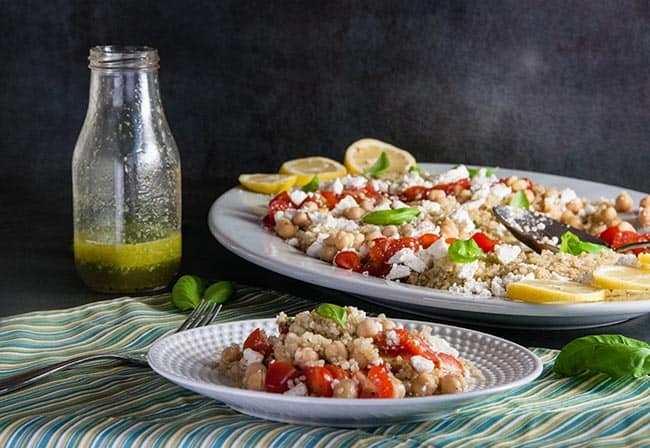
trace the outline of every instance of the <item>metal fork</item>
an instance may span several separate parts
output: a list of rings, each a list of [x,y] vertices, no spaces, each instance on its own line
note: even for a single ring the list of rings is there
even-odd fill
[[[135,365],[144,366],[149,366],[146,359],[147,349],[118,354],[106,353],[100,353],[80,356],[69,359],[50,365],[32,370],[25,373],[19,374],[0,381],[0,394],[4,394],[31,384],[51,374],[75,365],[89,361],[104,360],[120,361]],[[221,310],[222,305],[202,300],[180,326],[174,331],[177,332],[208,325],[213,322],[216,317]]]

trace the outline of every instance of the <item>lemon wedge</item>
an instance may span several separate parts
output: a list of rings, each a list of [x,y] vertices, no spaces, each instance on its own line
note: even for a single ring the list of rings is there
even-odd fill
[[[638,258],[640,262],[642,270],[643,269],[650,269],[650,253],[643,253],[639,254]]]
[[[616,265],[617,266],[602,266],[593,272],[593,285],[598,287],[612,289],[620,289],[641,291],[650,290],[650,273],[648,270]]]
[[[578,282],[544,279],[527,279],[512,283],[507,286],[507,296],[512,299],[527,302],[543,304],[576,303],[601,301],[605,299],[605,291],[588,286]]]
[[[340,163],[334,160],[324,157],[315,156],[290,160],[282,164],[279,172],[284,174],[295,175],[297,178],[296,185],[304,185],[309,183],[314,176],[318,176],[320,181],[331,180],[346,175],[348,170]]]
[[[238,179],[241,184],[246,188],[252,191],[267,194],[275,194],[289,189],[297,182],[297,176],[293,175],[279,174],[270,174],[257,173],[253,174],[241,174]]]
[[[346,149],[344,161],[344,165],[351,174],[363,174],[364,170],[370,168],[377,160],[381,156],[381,152],[385,152],[389,161],[389,165],[385,172],[388,173],[398,173],[407,172],[409,168],[416,165],[416,160],[410,153],[387,143],[379,140],[368,138],[364,138],[353,143]]]

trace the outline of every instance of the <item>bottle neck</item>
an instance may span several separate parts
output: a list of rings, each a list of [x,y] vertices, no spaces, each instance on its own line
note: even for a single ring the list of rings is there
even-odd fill
[[[134,113],[148,115],[147,111],[162,109],[159,88],[158,71],[154,69],[138,70],[112,70],[92,69],[91,74],[89,102],[89,110],[102,110],[111,109],[116,110],[130,109]]]

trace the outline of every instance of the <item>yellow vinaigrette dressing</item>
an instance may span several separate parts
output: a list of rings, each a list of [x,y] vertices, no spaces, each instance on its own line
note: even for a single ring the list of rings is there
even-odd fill
[[[106,292],[137,292],[164,288],[179,271],[181,259],[181,232],[174,232],[160,239],[145,242],[118,244],[109,244],[96,241],[91,236],[77,235],[74,239],[74,250],[76,267],[81,278],[88,286],[97,291]]]

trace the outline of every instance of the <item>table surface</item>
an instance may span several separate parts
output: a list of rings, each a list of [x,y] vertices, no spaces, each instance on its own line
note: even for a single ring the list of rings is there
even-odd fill
[[[3,191],[0,195],[0,202],[9,212],[0,217],[0,245],[3,253],[0,259],[0,272],[4,273],[0,281],[0,317],[37,310],[64,308],[117,296],[94,293],[87,289],[76,275],[72,252],[72,219],[69,204],[62,205],[61,197],[65,198],[66,194],[53,194],[27,200],[11,192]],[[379,307],[359,300],[345,293],[312,285],[271,272],[248,262],[229,252],[212,237],[207,226],[207,213],[212,202],[222,193],[234,185],[234,179],[215,179],[214,183],[205,186],[184,182],[183,253],[182,273],[191,273],[215,280],[224,279],[254,286],[270,288],[304,297],[344,304],[354,304],[372,312],[384,311]],[[497,335],[527,346],[559,348],[574,338],[590,334],[616,333],[650,342],[650,313],[640,317],[615,325],[596,328],[568,330],[508,329],[484,326],[479,323],[463,323],[462,326]],[[388,310],[389,316],[415,318],[411,315]],[[459,324],[438,320],[444,323]]]

